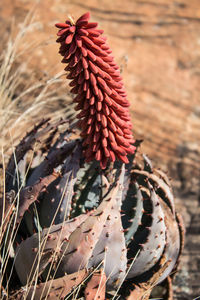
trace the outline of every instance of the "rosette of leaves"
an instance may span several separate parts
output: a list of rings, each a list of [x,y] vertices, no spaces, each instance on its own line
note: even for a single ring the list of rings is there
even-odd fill
[[[11,293],[10,299],[31,299],[34,294],[34,299],[60,299],[78,297],[84,295],[85,299],[124,297],[128,299],[148,299],[154,286],[163,282],[170,287],[172,276],[177,267],[182,245],[183,235],[181,219],[175,211],[173,195],[167,177],[160,171],[153,169],[148,158],[144,156],[143,163],[138,164],[129,156],[129,162],[126,166],[120,162],[110,165],[103,173],[95,163],[84,163],[79,139],[74,139],[73,134],[69,128],[59,134],[58,138],[54,141],[56,133],[61,124],[49,124],[44,120],[29,133],[16,148],[15,155],[18,166],[18,177],[22,179],[22,183],[14,184],[13,177],[8,174],[14,174],[16,166],[12,164],[13,156],[7,166],[7,185],[10,189],[6,194],[6,204],[4,214],[4,224],[15,230],[15,237],[11,238],[14,254],[9,263],[14,262],[13,278],[18,278],[23,288]],[[8,213],[10,206],[15,207]],[[5,281],[5,289],[9,287]]]
[[[11,299],[77,299],[83,297],[87,299],[148,299],[154,287],[161,284],[167,286],[165,298],[172,299],[171,281],[178,264],[183,244],[183,227],[180,216],[175,211],[173,194],[167,177],[160,171],[154,169],[146,155],[139,164],[135,159],[134,153],[140,142],[133,143],[128,106],[120,75],[104,39],[98,36],[103,32],[97,29],[97,23],[89,23],[89,14],[84,14],[75,24],[72,19],[56,26],[60,28],[59,34],[60,50],[66,63],[75,87],[72,91],[79,94],[74,101],[78,103],[81,131],[76,129],[72,118],[54,123],[44,119],[25,136],[16,148],[8,163],[5,172],[5,192],[0,200],[1,216],[1,276],[2,296]]]

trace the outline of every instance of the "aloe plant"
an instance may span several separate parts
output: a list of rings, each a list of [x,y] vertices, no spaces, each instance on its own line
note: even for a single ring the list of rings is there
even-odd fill
[[[99,36],[104,32],[96,28],[98,24],[89,22],[89,12],[78,19],[76,23],[71,19],[56,25],[60,30],[58,41],[61,45],[60,52],[64,57],[62,62],[67,63],[68,78],[72,79],[70,85],[74,87],[71,92],[79,94],[72,100],[79,103],[75,109],[82,111],[77,115],[81,120],[76,123],[70,106],[68,118],[52,124],[49,120],[43,120],[22,139],[9,161],[6,169],[5,192],[0,202],[1,206],[2,251],[8,262],[7,267],[2,264],[1,273],[10,280],[2,281],[2,295],[6,295],[10,299],[64,299],[84,297],[86,299],[149,299],[152,289],[159,284],[167,285],[168,299],[172,299],[171,281],[177,268],[183,244],[184,230],[180,215],[175,212],[174,199],[169,181],[164,173],[153,168],[151,162],[145,155],[136,161],[135,154],[140,143],[132,138],[130,116],[128,110],[128,103],[118,68],[110,55],[111,51],[105,42],[105,38]],[[11,285],[12,278],[19,278],[18,285]]]

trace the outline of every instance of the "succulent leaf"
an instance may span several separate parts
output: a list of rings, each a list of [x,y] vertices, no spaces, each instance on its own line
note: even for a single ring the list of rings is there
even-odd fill
[[[85,289],[85,299],[88,300],[95,300],[93,299],[105,300],[106,284],[106,276],[102,268],[101,270],[94,272]]]
[[[52,134],[50,133],[55,132],[55,128],[61,125],[66,123],[68,121],[61,120],[55,123],[50,124],[49,121],[51,119],[44,119],[37,125],[35,125],[33,129],[29,132],[26,135],[17,146],[13,155],[11,156],[6,169],[6,184],[5,184],[7,191],[11,191],[9,190],[14,189],[24,185],[22,183],[18,182],[17,174],[17,166],[23,159],[26,154],[29,150],[33,150],[34,144],[42,142],[39,140],[47,134]],[[49,175],[49,172],[48,174],[45,175]],[[35,180],[38,180],[38,176],[37,179]]]
[[[92,254],[94,248],[98,241],[109,213],[116,200],[116,196],[119,188],[119,183],[114,188],[109,191],[109,184],[106,178],[102,175],[102,180],[105,192],[103,193],[103,197],[102,202],[94,212],[89,215],[87,219],[69,236],[69,241],[65,242],[62,248],[64,253],[62,261],[58,270],[58,274],[68,273],[72,273],[87,266],[88,265],[88,261]]]
[[[135,182],[130,181],[129,188],[126,196],[123,202],[122,207],[122,213],[123,213],[122,217],[122,221],[123,227],[125,230],[125,237],[127,245],[129,244],[132,238],[137,230],[140,223],[141,223],[143,212],[143,197],[138,184]]]
[[[164,251],[164,255],[165,255],[167,261],[170,261],[169,265],[160,277],[158,281],[158,284],[163,281],[166,277],[170,275],[176,264],[178,260],[178,257],[180,253],[180,244],[179,231],[179,227],[175,217],[174,216],[166,205],[161,202],[162,207],[164,212],[165,212],[165,221],[166,227],[171,229],[166,231],[166,246]]]
[[[153,173],[153,166],[150,159],[145,154],[141,155],[143,156],[144,166],[144,171],[147,171],[149,173]]]
[[[101,176],[98,171],[96,162],[92,162],[94,163],[85,163],[83,167],[80,168],[77,174],[77,180],[74,189],[74,193],[75,191],[72,201],[72,211],[70,217],[75,217],[81,213],[85,213],[88,210],[95,208],[99,205],[99,201],[101,194]]]
[[[166,226],[164,220],[164,214],[161,207],[159,200],[154,190],[150,184],[148,184],[150,191],[150,196],[148,200],[151,202],[152,210],[152,221],[147,237],[146,241],[140,243],[140,251],[128,273],[127,278],[129,278],[137,276],[154,266],[161,256],[165,246],[166,242]],[[130,248],[135,248],[135,243],[138,243],[136,235],[133,240],[129,245]],[[132,250],[130,250],[129,255]]]
[[[127,252],[121,219],[121,213],[120,215],[122,199],[125,168],[123,164],[118,184],[119,184],[118,191],[116,195],[116,200],[113,204],[102,231],[98,241],[95,247],[91,257],[89,260],[88,267],[93,267],[97,266],[102,262],[104,262],[104,269],[107,279],[108,277],[107,284],[108,289],[114,289],[121,284],[125,276],[126,271],[127,259]]]
[[[31,150],[33,145],[37,139],[36,137],[36,133],[42,128],[42,126],[47,124],[49,120],[50,119],[44,119],[28,133],[27,134],[18,145],[15,150],[15,154],[12,155],[9,160],[6,170],[6,183],[5,185],[7,189],[8,192],[16,186],[15,180],[16,182],[16,178],[17,177],[13,176],[16,172],[16,161],[17,163],[17,164],[22,160],[24,156],[28,151],[29,150]]]
[[[21,220],[31,204],[35,202],[38,198],[40,193],[52,182],[56,179],[54,178],[58,178],[60,175],[59,173],[53,172],[54,173],[38,180],[34,185],[25,187],[21,190],[19,197],[19,204],[17,220],[17,224],[20,223]]]
[[[24,299],[24,295],[26,297],[25,299],[29,300],[33,299],[33,294],[35,300],[48,299],[48,300],[63,299],[75,288],[82,283],[83,280],[87,277],[88,273],[86,269],[84,269],[75,273],[68,275],[55,279],[50,280],[44,283],[41,283],[35,286],[31,286],[27,293],[26,288],[22,289],[18,295],[14,295],[14,299],[20,300]]]
[[[136,170],[135,168],[134,173],[136,176],[139,175],[141,180],[141,178],[148,179],[153,186],[157,189],[159,194],[164,198],[171,210],[173,214],[175,214],[174,199],[170,186],[163,181],[162,178],[160,178],[156,175],[143,170]]]
[[[31,279],[38,266],[38,271],[39,275],[42,273],[50,261],[52,257],[55,252],[59,253],[61,249],[63,242],[68,239],[70,235],[87,217],[86,213],[85,215],[81,215],[75,219],[70,220],[57,225],[54,225],[49,228],[43,229],[42,233],[35,233],[30,237],[20,243],[16,250],[15,268],[22,284],[25,285],[27,282],[28,278]],[[21,267],[23,264],[24,268]]]
[[[76,146],[78,141],[74,140],[76,141],[70,141],[66,143],[60,148],[56,148],[54,152],[50,151],[43,161],[33,170],[30,176],[27,180],[27,184],[30,185],[34,184],[38,178],[39,177],[44,177],[48,175],[55,169],[59,167],[59,165],[63,163],[63,162],[66,158],[67,157],[72,154],[72,152]]]
[[[169,260],[167,263],[165,256],[162,256],[161,261],[161,266],[157,272],[152,273],[152,274],[150,278],[144,282],[139,283],[137,284],[133,284],[132,287],[133,290],[131,291],[129,296],[126,298],[130,300],[133,299],[144,300],[148,300],[150,296],[152,289],[157,283],[159,279],[168,267],[169,263]]]
[[[39,216],[41,227],[49,227],[53,219],[55,224],[59,224],[68,218],[70,213],[72,197],[74,192],[74,186],[76,182],[77,178],[77,173],[80,167],[80,161],[82,152],[81,145],[77,144],[71,155],[67,157],[66,161],[65,161],[61,171],[61,177],[57,179],[48,186],[47,191],[42,199],[39,210],[40,212]]]

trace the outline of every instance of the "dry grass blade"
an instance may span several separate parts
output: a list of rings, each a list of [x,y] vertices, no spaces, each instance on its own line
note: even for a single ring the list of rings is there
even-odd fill
[[[41,119],[41,115],[45,115],[47,117],[51,117],[56,120],[65,115],[66,118],[66,103],[71,102],[71,96],[66,93],[66,89],[61,78],[64,73],[60,73],[52,77],[47,75],[41,81],[33,77],[32,72],[29,68],[27,62],[23,60],[23,53],[28,50],[31,57],[31,52],[35,49],[37,45],[27,44],[26,39],[30,31],[34,29],[37,23],[33,23],[34,13],[30,11],[20,28],[19,32],[14,37],[10,37],[3,51],[0,56],[0,128],[1,132],[0,143],[4,149],[5,161],[10,153],[12,141],[10,141],[10,132],[14,143],[24,135],[27,129]],[[57,92],[59,89],[59,96]]]

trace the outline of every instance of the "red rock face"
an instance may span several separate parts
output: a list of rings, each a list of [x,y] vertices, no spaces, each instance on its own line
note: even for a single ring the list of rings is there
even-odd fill
[[[79,125],[82,130],[81,135],[83,138],[84,154],[87,162],[95,159],[100,162],[100,166],[103,170],[109,161],[114,161],[118,159],[128,164],[127,154],[134,153],[135,147],[132,145],[134,142],[131,131],[132,127],[128,109],[129,105],[120,74],[119,69],[111,55],[112,52],[106,42],[106,38],[102,36],[103,30],[97,29],[97,23],[89,22],[90,14],[86,13],[79,18],[76,23],[72,20],[68,20],[64,23],[55,24],[59,29],[57,42],[61,44],[59,53],[64,57],[62,62],[67,64],[65,70],[69,72],[67,78],[72,80],[70,83],[72,93],[78,95],[73,99],[77,104],[75,110],[82,110],[76,117],[80,119]]]

